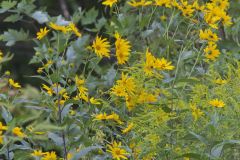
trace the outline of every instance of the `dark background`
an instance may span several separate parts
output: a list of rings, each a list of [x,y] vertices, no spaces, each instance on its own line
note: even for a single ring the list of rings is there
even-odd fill
[[[37,74],[36,71],[39,66],[33,65],[28,64],[31,58],[35,52],[33,48],[34,44],[30,39],[29,42],[17,42],[14,46],[6,47],[5,43],[0,41],[0,51],[1,49],[5,55],[8,52],[15,54],[13,58],[9,63],[4,63],[3,67],[1,71],[2,73],[8,70],[12,73],[13,78],[20,82],[22,84],[30,84],[35,86],[39,86],[41,80],[33,78],[29,78],[28,76]],[[72,15],[80,6],[84,10],[88,10],[93,7],[97,9],[101,15],[104,15],[106,17],[107,10],[104,10],[103,6],[101,5],[101,1],[93,0],[36,0],[34,3],[39,10],[44,10],[49,13],[47,14],[52,17],[60,15],[60,14],[67,19],[70,19],[70,15]],[[40,25],[34,20],[26,16],[22,20],[18,22],[12,23],[3,22],[4,19],[10,15],[10,13],[4,13],[0,15],[0,34],[9,29],[16,29],[23,28],[26,32],[26,30],[30,31],[29,33],[30,37],[36,37],[36,33],[42,26]],[[76,26],[81,29],[81,25],[79,24]]]

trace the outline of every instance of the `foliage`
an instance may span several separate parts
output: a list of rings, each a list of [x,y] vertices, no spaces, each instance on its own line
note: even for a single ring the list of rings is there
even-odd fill
[[[0,13],[10,13],[3,21],[14,23],[29,18],[42,25],[34,36],[20,26],[18,30],[9,29],[0,36],[0,40],[6,43],[6,46],[12,46],[21,41],[32,41],[35,45],[34,49],[35,54],[29,63],[40,65],[37,71],[38,75],[31,75],[31,79],[39,79],[43,81],[39,90],[30,86],[23,86],[14,80],[13,76],[8,70],[1,75],[0,96],[0,157],[4,159],[34,159],[51,160],[62,159],[66,160],[75,159],[178,159],[238,159],[239,155],[240,134],[239,125],[239,93],[238,88],[240,81],[239,46],[238,48],[239,17],[231,17],[232,10],[240,2],[230,2],[226,0],[197,1],[153,0],[130,1],[104,0],[100,3],[108,10],[110,16],[106,17],[95,8],[87,10],[77,9],[69,19],[60,15],[55,17],[50,16],[45,10],[36,6],[34,0],[8,1],[1,2]],[[0,52],[0,65],[10,60],[13,56]]]

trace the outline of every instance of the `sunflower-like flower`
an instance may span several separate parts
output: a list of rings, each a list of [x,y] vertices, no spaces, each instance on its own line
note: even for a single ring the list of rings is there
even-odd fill
[[[49,31],[45,26],[44,28],[40,28],[40,30],[41,31],[37,32],[37,39],[40,40],[46,36]]]
[[[107,145],[108,147],[107,152],[110,152],[112,156],[113,159],[119,160],[123,159],[127,159],[128,152],[124,149],[122,148],[121,143],[122,142],[117,143],[115,140],[111,145]]]
[[[94,41],[92,46],[95,52],[98,56],[102,58],[103,57],[108,57],[109,59],[110,55],[110,44],[107,40],[106,38],[102,38],[98,36],[97,36],[95,40],[96,41]]]
[[[18,82],[14,82],[14,80],[10,78],[8,81],[10,86],[16,88],[21,88],[21,86]]]
[[[105,0],[101,3],[104,5],[112,7],[113,5],[113,4],[117,3],[118,0]]]
[[[124,64],[128,61],[131,50],[130,47],[131,49],[130,42],[128,40],[121,38],[121,36],[117,33],[115,34],[116,42],[115,40],[116,54],[118,62],[118,64]]]
[[[226,105],[225,104],[222,100],[216,99],[214,99],[210,101],[209,100],[209,104],[214,107],[221,108],[222,108]]]

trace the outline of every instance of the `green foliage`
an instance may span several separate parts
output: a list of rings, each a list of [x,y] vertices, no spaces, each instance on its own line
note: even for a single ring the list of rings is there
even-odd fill
[[[36,6],[33,0],[9,1],[1,2],[0,13],[9,13],[4,22],[15,23],[29,18],[39,25],[39,32],[32,34],[21,25],[17,30],[9,28],[1,34],[0,39],[9,47],[13,46],[20,41],[30,41],[35,44],[34,49],[35,53],[28,64],[39,66],[35,74],[28,77],[32,79],[41,79],[42,83],[39,89],[29,86],[23,86],[13,80],[13,75],[6,71],[1,75],[0,96],[0,158],[9,159],[40,159],[49,160],[48,154],[53,160],[60,159],[68,160],[89,159],[140,159],[160,159],[164,160],[175,159],[197,159],[201,160],[238,159],[240,143],[239,101],[240,71],[238,39],[239,27],[239,16],[235,16],[232,22],[231,17],[227,17],[236,7],[239,2],[232,2],[228,12],[228,0],[223,4],[199,1],[199,5],[206,8],[200,9],[190,1],[178,1],[163,5],[153,5],[154,1],[147,1],[148,3],[137,6],[131,5],[130,1],[118,1],[111,6],[105,6],[104,11],[94,7],[87,10],[77,9],[70,17],[52,16],[45,10]],[[11,54],[0,53],[0,66],[12,58]]]
[[[8,29],[10,30],[4,32],[3,35],[1,35],[0,39],[5,42],[7,42],[6,45],[6,46],[10,46],[14,45],[17,41],[24,41],[28,40],[29,33],[24,31],[25,30],[21,29],[19,31],[11,29]]]

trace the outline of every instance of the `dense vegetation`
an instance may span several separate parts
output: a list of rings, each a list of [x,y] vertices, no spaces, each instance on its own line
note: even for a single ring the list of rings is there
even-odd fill
[[[0,3],[0,16],[5,18],[0,24],[8,27],[0,34],[0,42],[5,46],[1,48],[0,57],[1,81],[0,92],[0,159],[39,160],[54,160],[61,159],[68,160],[91,159],[97,160],[108,159],[139,159],[148,160],[197,159],[202,160],[217,159],[238,160],[240,156],[240,128],[239,115],[240,109],[239,100],[240,73],[239,52],[240,1],[222,0],[118,0],[86,1],[80,2],[72,0],[66,1],[60,0],[57,7],[53,1],[15,0],[5,0]],[[21,56],[19,48],[27,48],[27,55]],[[24,69],[19,72],[22,65]]]

